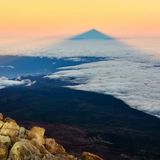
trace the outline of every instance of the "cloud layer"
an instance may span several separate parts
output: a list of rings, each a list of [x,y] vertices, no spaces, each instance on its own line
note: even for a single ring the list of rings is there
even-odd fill
[[[32,80],[26,79],[22,79],[24,80],[19,79],[13,80],[9,79],[6,77],[0,77],[0,89],[7,88],[5,87],[19,86],[30,86],[34,84],[35,82],[30,81]]]
[[[160,116],[160,88],[159,88],[160,76],[159,68],[152,67],[152,63],[148,64],[147,60],[146,63],[143,61],[133,61],[133,59],[129,61],[125,59],[112,59],[114,60],[89,63],[76,66],[61,68],[60,67],[61,71],[55,73],[47,76],[48,78],[53,79],[59,79],[67,81],[71,81],[75,83],[79,83],[78,85],[68,86],[67,87],[80,90],[92,91],[107,94],[111,94],[123,100],[129,104],[133,107],[138,109],[155,115]]]

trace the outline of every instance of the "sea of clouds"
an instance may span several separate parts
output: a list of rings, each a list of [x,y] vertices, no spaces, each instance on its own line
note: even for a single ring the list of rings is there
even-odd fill
[[[59,68],[58,72],[45,76],[46,77],[52,79],[60,79],[64,81],[70,81],[75,82],[76,85],[70,86],[65,86],[74,89],[92,91],[105,94],[110,94],[123,100],[127,103],[132,107],[160,117],[160,56],[154,55],[154,53],[160,53],[157,51],[160,45],[154,46],[159,43],[156,41],[160,39],[155,39],[150,43],[142,44],[143,48],[138,49],[125,44],[117,40],[101,41],[71,41],[67,40],[53,45],[52,43],[47,41],[47,45],[41,45],[38,47],[26,51],[22,51],[17,49],[14,50],[14,53],[20,53],[29,55],[34,56],[63,57],[67,57],[74,61],[82,61],[81,57],[107,57],[103,61],[99,61],[75,66]],[[10,80],[1,76],[0,81],[0,87],[2,88],[10,86],[21,85],[29,85],[33,83],[29,80]],[[136,41],[140,44],[138,40],[134,39]]]
[[[67,86],[67,87],[80,90],[92,91],[100,93],[109,94],[113,95],[123,100],[132,106],[140,110],[151,113],[155,115],[160,115],[160,90],[159,86],[160,78],[160,70],[157,68],[155,69],[147,64],[129,62],[124,60],[114,60],[89,63],[90,64],[84,64],[77,66],[62,68],[61,67],[62,71],[60,71],[48,76],[48,78],[55,79],[60,79],[65,81],[71,81],[78,84],[71,86]]]
[[[118,41],[110,41],[108,42],[91,42],[93,43],[85,42],[72,42],[72,44],[67,41],[63,48],[59,48],[58,52],[62,52],[66,56],[81,56],[79,55],[88,56],[105,56],[106,60],[97,62],[68,67],[59,68],[59,71],[50,75],[46,76],[51,79],[60,79],[64,81],[71,81],[78,85],[69,86],[65,86],[74,89],[90,91],[106,94],[110,94],[123,100],[127,103],[134,108],[138,109],[157,116],[160,116],[160,86],[159,88],[160,80],[160,59],[149,54],[146,54],[139,50],[133,48]]]

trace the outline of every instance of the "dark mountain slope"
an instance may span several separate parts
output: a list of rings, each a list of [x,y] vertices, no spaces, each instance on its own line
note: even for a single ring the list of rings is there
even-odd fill
[[[104,95],[90,92],[78,91],[65,88],[59,86],[62,82],[40,79],[38,83],[30,88],[20,87],[8,88],[0,91],[0,112],[2,112],[9,116],[14,118],[29,126],[33,124],[37,123],[48,128],[48,134],[56,137],[60,141],[66,138],[70,138],[71,142],[70,145],[64,142],[64,146],[66,146],[70,152],[76,152],[77,154],[84,150],[96,153],[107,159],[125,159],[122,157],[128,157],[128,159],[151,159],[158,160],[160,156],[159,152],[160,146],[160,120],[157,118],[131,108],[126,104],[124,102],[109,95]],[[56,125],[57,130],[55,133],[54,131]],[[73,146],[79,145],[78,149]]]

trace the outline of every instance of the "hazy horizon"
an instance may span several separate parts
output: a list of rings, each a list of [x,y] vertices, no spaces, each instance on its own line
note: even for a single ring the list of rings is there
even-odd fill
[[[46,36],[40,37],[25,37],[27,36],[19,37],[0,37],[0,55],[27,55],[28,51],[32,51],[30,53],[31,56],[35,52],[41,51],[41,48],[46,49],[47,49],[48,46],[53,46],[53,49],[56,44],[62,44],[60,43],[67,39],[77,35],[81,33],[77,33],[73,35],[71,35],[54,37],[52,36],[44,37]],[[131,46],[136,49],[141,50],[145,54],[149,54],[153,56],[160,56],[160,50],[159,46],[160,42],[160,37],[158,36],[126,36],[116,37],[112,35],[108,35],[122,42],[127,44],[127,45]],[[81,32],[84,33],[85,31]],[[104,33],[107,35],[109,34]]]

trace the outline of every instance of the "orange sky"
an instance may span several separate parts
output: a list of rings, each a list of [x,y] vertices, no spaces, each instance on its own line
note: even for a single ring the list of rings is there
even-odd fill
[[[44,36],[60,36],[74,34],[92,28],[96,28],[105,32],[109,34],[117,36],[130,35],[160,35],[160,0],[0,0],[0,35],[3,36]]]

